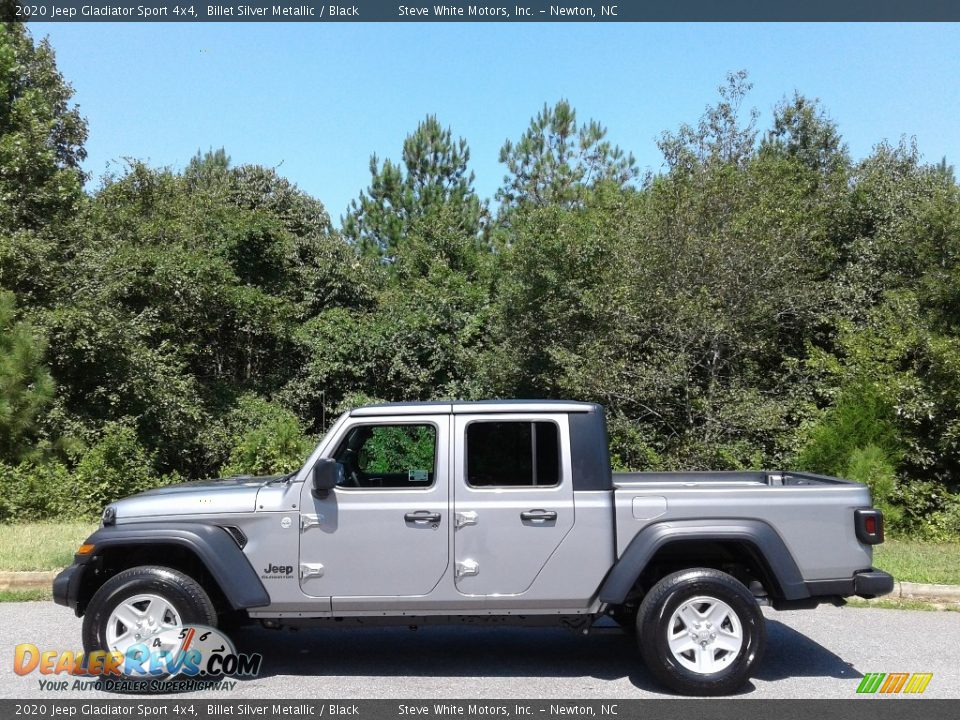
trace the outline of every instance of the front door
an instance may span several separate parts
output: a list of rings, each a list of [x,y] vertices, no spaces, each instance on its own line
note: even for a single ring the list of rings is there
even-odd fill
[[[456,452],[455,463],[455,584],[460,593],[473,596],[518,595],[527,591],[574,523],[574,504],[569,462],[569,436],[566,415],[478,415],[455,415]]]
[[[366,419],[358,417],[346,424],[333,445],[332,457],[344,466],[343,483],[324,497],[314,498],[310,481],[305,482],[301,499],[300,580],[302,592],[313,597],[422,596],[430,593],[444,576],[449,560],[448,532],[449,526],[448,453],[449,415]]]

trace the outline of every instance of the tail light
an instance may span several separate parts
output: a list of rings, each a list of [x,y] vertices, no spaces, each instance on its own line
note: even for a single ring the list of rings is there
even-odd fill
[[[862,543],[869,545],[873,545],[882,543],[884,539],[884,533],[883,516],[881,511],[876,509],[859,509],[854,512],[856,538]]]

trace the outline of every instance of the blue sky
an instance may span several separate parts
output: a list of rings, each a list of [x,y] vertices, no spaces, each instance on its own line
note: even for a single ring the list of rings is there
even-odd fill
[[[403,139],[428,112],[469,141],[480,195],[492,196],[504,175],[497,154],[505,138],[517,138],[543,103],[569,98],[581,119],[596,118],[609,128],[609,138],[635,155],[643,169],[659,170],[662,160],[654,142],[661,132],[698,119],[728,71],[747,69],[755,86],[749,101],[761,111],[761,127],[767,126],[773,105],[796,89],[823,102],[856,157],[864,157],[879,140],[915,136],[925,159],[936,162],[943,156],[960,168],[960,25],[885,24],[431,24],[51,23],[30,25],[35,36],[48,35],[90,127],[86,170],[96,178],[129,156],[180,169],[198,149],[224,146],[234,162],[270,165],[324,202],[335,221],[367,182],[369,154],[399,159]]]

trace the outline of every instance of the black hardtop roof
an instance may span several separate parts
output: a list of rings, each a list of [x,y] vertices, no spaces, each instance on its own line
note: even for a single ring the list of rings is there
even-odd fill
[[[351,411],[351,415],[396,414],[420,414],[440,413],[462,414],[485,413],[536,412],[602,412],[603,408],[600,404],[586,402],[550,399],[541,400],[533,399],[489,399],[474,401],[439,401],[379,403],[361,406]]]

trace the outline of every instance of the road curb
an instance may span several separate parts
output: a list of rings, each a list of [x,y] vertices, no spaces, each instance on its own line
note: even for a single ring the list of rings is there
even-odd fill
[[[0,572],[0,591],[11,590],[23,591],[27,590],[50,589],[52,582],[60,570],[54,570],[50,571],[20,571],[16,572],[10,571]]]
[[[922,583],[902,582],[896,582],[893,593],[889,597],[896,597],[906,599],[938,600],[942,601],[960,602],[960,586]]]

